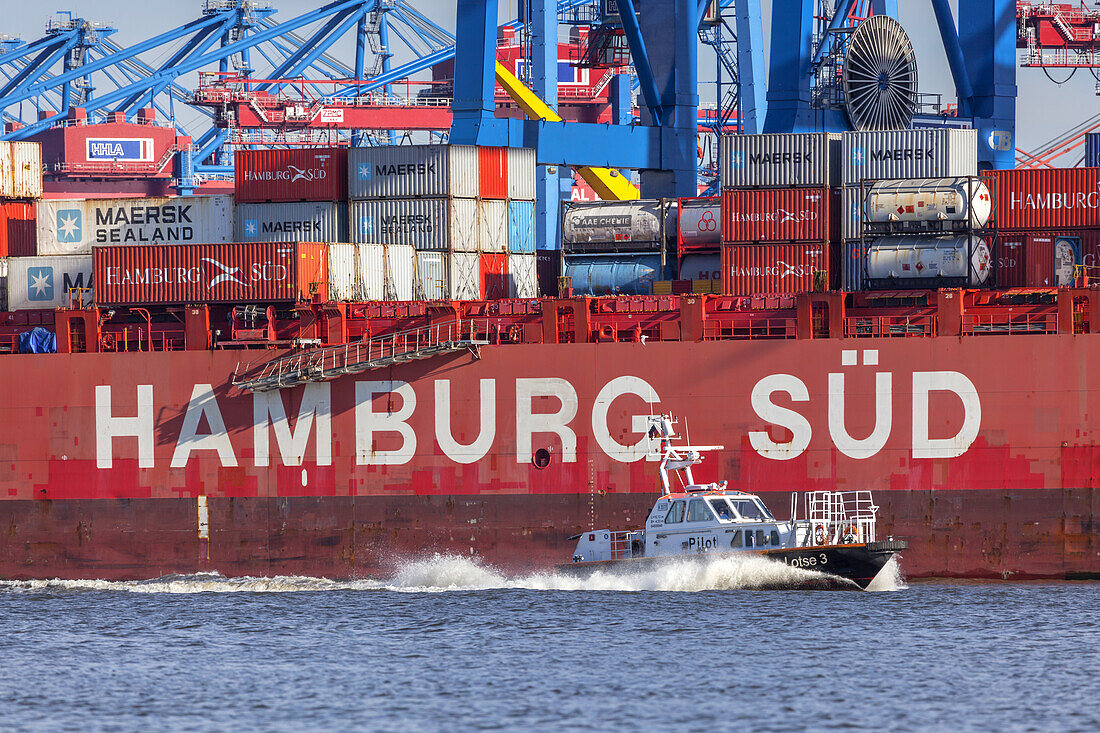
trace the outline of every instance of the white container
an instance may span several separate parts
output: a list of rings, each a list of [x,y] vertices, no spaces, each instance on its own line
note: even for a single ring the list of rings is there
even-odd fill
[[[917,222],[952,222],[972,225],[977,228],[983,227],[989,222],[992,212],[992,199],[988,187],[979,178],[966,177],[962,178],[910,179],[879,181],[868,190],[864,209],[867,221],[874,223]]]
[[[43,174],[41,144],[32,142],[0,142],[0,198],[33,199],[41,198],[43,187]]]
[[[92,255],[43,256],[8,258],[8,310],[52,309],[59,307],[68,307],[72,301],[70,290],[81,290],[81,303],[86,306],[92,302]]]
[[[449,255],[449,298],[453,300],[481,300],[481,255],[477,253],[463,252],[454,252]]]
[[[519,148],[509,147],[507,154],[508,176],[508,198],[514,200],[534,201],[536,196],[536,157],[534,148]]]
[[[685,246],[711,246],[718,247],[721,243],[721,214],[720,197],[689,199],[681,201],[677,222],[680,240]]]
[[[790,187],[806,186],[819,187],[836,185],[838,177],[837,157],[840,149],[840,135],[836,133],[788,133],[790,134],[722,135],[720,142],[720,166],[721,184],[723,188]]]
[[[288,202],[284,203],[238,203],[236,209],[235,242],[347,242],[347,205],[343,202]]]
[[[538,298],[538,285],[536,263],[536,254],[511,254],[508,259],[509,277],[509,298]]]
[[[349,199],[365,199],[381,197],[453,197],[476,198],[478,194],[478,152],[476,146],[460,145],[389,145],[383,146],[351,148],[349,152],[348,170],[349,178]]]
[[[985,283],[991,274],[992,262],[991,250],[985,240],[979,237],[962,235],[933,237],[921,236],[891,236],[878,238],[870,243],[867,253],[866,274],[869,280],[913,280],[932,281],[946,278],[966,281],[968,285],[979,286]]]
[[[720,281],[722,272],[720,258],[720,254],[694,254],[684,256],[681,261],[679,272],[679,280],[707,280]]]
[[[977,132],[972,129],[935,128],[931,129],[896,130],[842,133],[843,185],[858,185],[864,180],[931,178],[950,178],[977,175]]]
[[[480,251],[490,253],[504,253],[508,251],[509,221],[508,202],[503,200],[481,199],[477,203]]]
[[[429,300],[441,300],[449,297],[448,280],[449,258],[444,252],[416,251],[416,257],[418,298]]]
[[[41,255],[91,254],[92,245],[213,243],[232,242],[234,231],[234,201],[231,195],[212,196],[98,199],[74,200],[41,200],[37,207],[37,252]]]
[[[385,245],[385,300],[409,301],[415,299],[416,285],[416,253],[415,248],[409,245]]]
[[[353,201],[349,203],[351,236],[354,241],[378,243],[411,245],[420,250],[451,251],[478,251],[477,201],[473,199],[433,198],[414,199],[380,199]]]
[[[360,244],[330,244],[328,248],[329,266],[329,295],[331,299],[339,301],[366,301],[381,300],[385,299],[384,254],[384,245],[358,243]]]

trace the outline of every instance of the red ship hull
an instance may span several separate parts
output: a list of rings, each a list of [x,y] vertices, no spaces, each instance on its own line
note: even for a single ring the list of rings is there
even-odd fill
[[[85,577],[124,579],[213,570],[229,575],[295,574],[346,577],[385,574],[406,557],[434,552],[474,555],[506,569],[549,568],[570,555],[569,535],[595,527],[640,527],[656,493],[656,473],[637,417],[661,409],[683,417],[691,440],[726,446],[697,470],[697,480],[729,479],[730,486],[761,493],[778,516],[785,516],[792,491],[870,489],[880,507],[879,533],[909,541],[902,565],[908,576],[1048,578],[1100,577],[1099,491],[1100,450],[1092,430],[1100,405],[1087,365],[1100,358],[1100,340],[1088,336],[1036,335],[957,338],[619,344],[512,345],[484,347],[479,358],[464,352],[288,390],[253,395],[231,386],[240,353],[202,352],[12,356],[0,360],[0,379],[6,385],[0,441],[0,576],[10,578]]]

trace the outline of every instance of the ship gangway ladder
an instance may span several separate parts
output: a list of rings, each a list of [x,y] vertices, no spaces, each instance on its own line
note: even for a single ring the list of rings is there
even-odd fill
[[[477,358],[480,347],[491,343],[484,337],[488,332],[488,324],[469,319],[455,320],[366,339],[358,342],[315,349],[278,358],[266,364],[257,372],[240,380],[234,379],[233,385],[245,391],[258,392],[290,388],[310,382],[330,381],[345,376],[462,350],[470,350]]]

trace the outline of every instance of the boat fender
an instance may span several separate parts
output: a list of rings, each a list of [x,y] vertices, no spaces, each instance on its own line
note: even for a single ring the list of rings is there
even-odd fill
[[[818,545],[824,545],[827,539],[826,532],[824,526],[818,525],[815,531],[815,543]]]
[[[844,529],[843,536],[843,544],[854,544],[857,538],[856,527],[850,526]]]

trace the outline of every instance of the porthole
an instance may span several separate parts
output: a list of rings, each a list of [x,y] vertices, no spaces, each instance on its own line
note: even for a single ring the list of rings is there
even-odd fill
[[[534,452],[532,462],[535,467],[539,469],[543,469],[549,466],[551,462],[551,456],[550,451],[544,448],[540,448]]]

